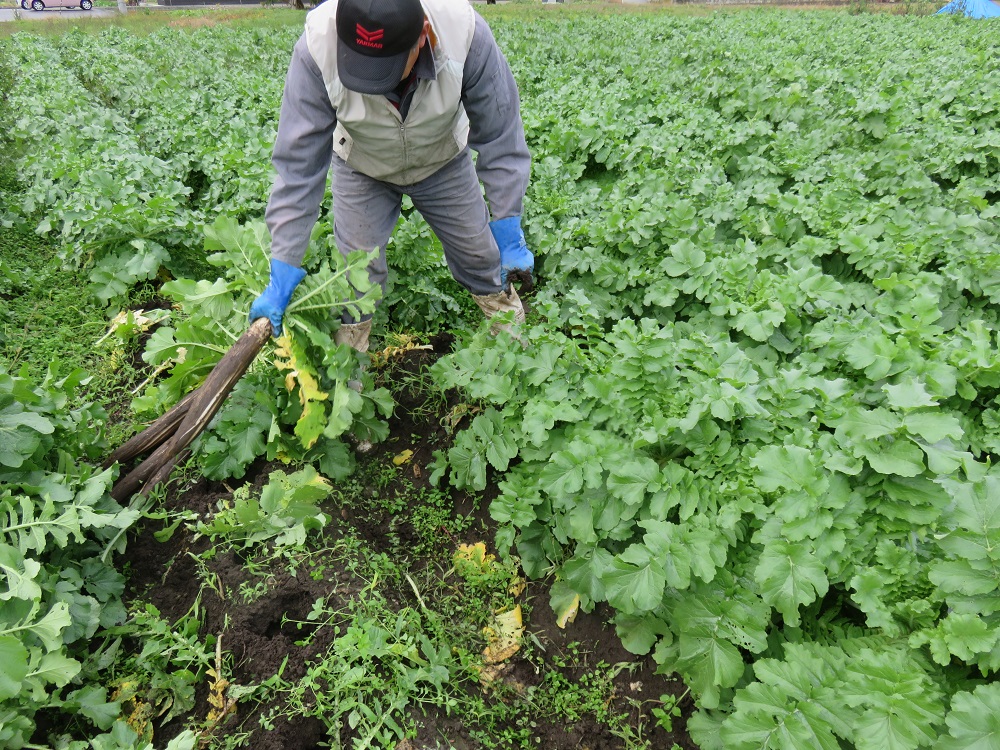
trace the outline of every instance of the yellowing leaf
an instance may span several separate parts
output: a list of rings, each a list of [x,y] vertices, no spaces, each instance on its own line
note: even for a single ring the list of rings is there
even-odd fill
[[[309,448],[314,444],[325,428],[327,423],[326,412],[321,403],[317,401],[308,401],[305,405],[302,413],[294,428],[294,433],[299,439],[304,448]]]
[[[487,664],[496,664],[507,660],[519,650],[523,631],[521,607],[518,605],[513,609],[495,616],[493,625],[482,629],[488,643],[483,653],[484,659]]]
[[[474,415],[479,413],[483,410],[478,407],[474,407],[464,403],[460,403],[451,409],[450,413],[444,418],[450,430],[454,430],[464,417]]]
[[[512,579],[507,591],[515,597],[520,596],[524,591],[526,587],[526,583],[523,578],[516,576]]]
[[[223,666],[221,642],[221,635],[216,644],[216,663],[214,668],[208,668],[207,673],[211,681],[208,698],[208,702],[211,707],[207,716],[207,721],[211,724],[217,723],[223,718],[234,708],[236,701],[232,699],[227,699],[226,692],[231,683],[223,676]]]
[[[139,697],[140,691],[144,691],[144,686],[138,680],[130,678],[124,678],[117,685],[111,695],[111,701],[121,703],[121,717],[128,726],[142,739],[151,741],[153,730],[152,721],[155,712],[153,706]]]
[[[556,623],[559,628],[564,629],[569,624],[573,622],[579,610],[580,601],[580,597],[577,593],[567,602],[564,605],[561,609],[556,612]]]
[[[418,344],[416,337],[406,334],[396,334],[398,344],[386,346],[382,351],[371,353],[370,358],[372,368],[377,369],[385,365],[389,360],[400,356],[408,351],[419,350],[433,350],[432,346]]]
[[[484,542],[478,542],[474,544],[460,544],[453,556],[453,560],[456,564],[461,563],[471,563],[479,570],[483,572],[487,572],[495,558],[491,555],[487,554]]]
[[[282,371],[287,371],[285,378],[285,387],[290,392],[294,392],[297,386],[299,399],[303,409],[294,431],[304,448],[311,448],[326,428],[326,409],[319,403],[328,399],[329,394],[320,390],[318,374],[311,366],[303,349],[289,332],[277,339],[275,353],[275,367]]]
[[[212,680],[207,701],[211,707],[206,718],[210,722],[216,722],[227,713],[227,706],[228,702],[225,695],[226,691],[230,684],[229,681],[217,674],[215,670],[209,669],[208,673]]]
[[[513,665],[509,663],[496,664],[477,666],[472,667],[478,672],[479,680],[484,686],[488,684],[504,678],[507,674],[512,669]]]
[[[145,315],[143,309],[136,310],[125,310],[119,313],[111,320],[107,333],[94,344],[99,345],[121,329],[125,329],[127,335],[129,331],[142,332],[148,331],[152,326],[161,322],[170,314],[168,310],[152,310],[149,316]]]
[[[397,455],[393,457],[392,461],[394,465],[399,466],[403,465],[411,460],[414,454],[415,453],[411,450],[408,449],[401,452]]]

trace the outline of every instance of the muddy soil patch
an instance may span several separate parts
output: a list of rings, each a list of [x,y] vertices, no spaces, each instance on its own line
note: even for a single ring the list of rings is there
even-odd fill
[[[563,630],[548,603],[548,582],[530,582],[521,597],[527,646],[510,658],[500,681],[488,686],[469,678],[454,688],[485,703],[504,701],[513,706],[506,725],[486,727],[439,707],[409,711],[419,732],[408,747],[418,750],[452,746],[458,750],[489,750],[515,746],[530,734],[532,746],[552,749],[622,750],[643,745],[628,744],[621,734],[627,727],[657,750],[695,747],[683,729],[691,699],[682,702],[683,716],[669,733],[658,727],[648,711],[662,695],[681,695],[684,685],[656,674],[653,659],[635,657],[623,649],[605,608],[581,614]],[[227,656],[227,678],[234,686],[257,686],[279,673],[284,681],[295,682],[338,636],[334,627],[316,628],[309,624],[309,612],[319,600],[333,610],[345,609],[372,581],[360,576],[347,555],[250,571],[256,562],[232,551],[212,552],[209,541],[182,522],[164,542],[153,537],[163,526],[151,522],[135,531],[124,560],[130,573],[127,599],[152,603],[169,623],[188,614],[197,603],[203,637],[215,636]],[[400,561],[417,577],[438,570],[460,544],[485,543],[491,553],[495,529],[487,508],[497,493],[495,476],[484,493],[465,493],[431,486],[427,467],[435,451],[447,449],[464,407],[457,393],[430,393],[425,371],[451,342],[434,341],[434,350],[410,350],[379,372],[380,381],[392,386],[397,404],[388,439],[359,457],[353,497],[338,488],[322,508],[332,519],[323,533],[325,540],[355,539],[372,551]],[[240,702],[204,737],[245,736],[245,746],[259,750],[312,750],[328,743],[327,728],[317,718],[278,718],[265,730],[259,720],[279,707],[279,699],[264,692],[260,700]],[[223,483],[201,479],[172,487],[163,503],[168,510],[193,512],[205,520],[239,485],[250,484],[258,491],[274,469],[289,470],[282,464],[257,461],[241,481]],[[572,686],[598,679],[607,680],[607,703],[600,712],[584,711],[578,716],[533,708],[533,697],[557,694],[552,683]],[[187,726],[207,727],[209,688],[202,684],[192,712],[154,730],[158,749]],[[425,606],[413,588],[404,584],[384,595],[391,605]],[[413,497],[442,503],[438,516],[414,505]],[[351,748],[351,730],[341,727],[341,742]]]

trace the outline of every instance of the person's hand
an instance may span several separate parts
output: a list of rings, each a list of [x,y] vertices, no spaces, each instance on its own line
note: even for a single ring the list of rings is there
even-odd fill
[[[261,317],[266,317],[270,319],[275,337],[280,336],[282,331],[282,318],[295,289],[306,275],[306,271],[302,269],[273,258],[270,263],[270,280],[266,288],[250,307],[249,319],[251,323]]]
[[[534,256],[527,247],[521,224],[520,215],[490,222],[489,226],[500,250],[501,264],[501,287],[506,290],[508,286],[508,276],[519,273],[525,274],[530,283],[534,267]]]

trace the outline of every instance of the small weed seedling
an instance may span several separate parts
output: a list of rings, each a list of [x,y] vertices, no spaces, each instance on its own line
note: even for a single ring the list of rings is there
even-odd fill
[[[680,704],[691,690],[689,689],[680,695],[676,695],[664,694],[660,696],[659,701],[660,705],[651,709],[651,713],[659,726],[668,732],[673,732],[673,720],[681,716]]]

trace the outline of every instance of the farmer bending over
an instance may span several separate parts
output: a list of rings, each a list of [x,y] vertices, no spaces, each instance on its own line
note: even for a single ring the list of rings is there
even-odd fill
[[[508,273],[533,271],[533,257],[526,245],[520,219],[530,166],[514,77],[485,20],[464,0],[360,0],[328,0],[307,15],[305,31],[295,46],[287,75],[273,157],[277,175],[265,216],[272,239],[271,281],[250,309],[250,320],[267,316],[279,335],[283,314],[295,288],[306,274],[301,264],[319,209],[331,163],[334,231],[340,253],[379,248],[379,257],[368,266],[369,279],[385,288],[387,272],[385,249],[401,211],[401,197],[406,193],[440,240],[453,278],[468,290],[486,317],[513,310],[517,321],[525,319],[522,304],[507,278]],[[347,312],[334,340],[367,352],[372,317],[355,320]],[[474,166],[469,149],[479,153]],[[478,182],[484,185],[488,207]]]

